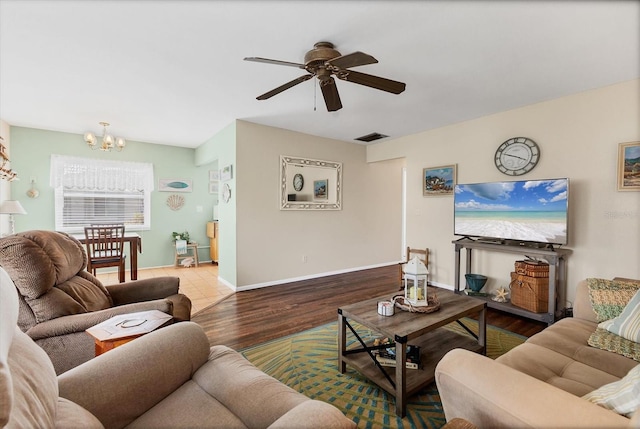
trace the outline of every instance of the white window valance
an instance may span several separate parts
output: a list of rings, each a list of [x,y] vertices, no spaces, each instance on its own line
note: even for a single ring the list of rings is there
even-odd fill
[[[58,155],[51,155],[50,185],[54,188],[61,188],[72,190],[103,191],[113,191],[128,192],[145,191],[149,192],[154,189],[153,164],[147,163],[106,160]]]

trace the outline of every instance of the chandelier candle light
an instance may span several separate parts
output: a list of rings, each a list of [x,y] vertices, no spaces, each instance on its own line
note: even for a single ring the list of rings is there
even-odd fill
[[[107,128],[110,124],[107,122],[98,122],[103,128],[102,140],[100,145],[98,146],[97,140],[96,136],[92,132],[88,132],[84,134],[84,140],[93,151],[97,148],[103,151],[110,151],[115,148],[117,151],[121,151],[125,148],[126,143],[125,139],[120,137],[114,138],[114,136],[107,133]]]

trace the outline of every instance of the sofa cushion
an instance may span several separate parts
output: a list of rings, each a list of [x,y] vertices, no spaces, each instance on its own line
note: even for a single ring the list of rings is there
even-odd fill
[[[560,389],[578,396],[582,396],[606,384],[619,380],[619,378],[606,372],[577,361],[560,353],[542,346],[525,342],[499,358],[496,361]]]
[[[107,290],[100,284],[96,284],[79,276],[75,276],[56,287],[64,292],[83,308],[83,312],[89,312],[102,310],[112,307],[112,303],[109,298]]]
[[[54,427],[58,396],[58,386],[55,371],[46,353],[27,336],[16,327],[14,327],[15,331],[8,358],[8,369],[10,373],[10,382],[0,387],[2,391],[1,397],[8,397],[12,399],[12,404],[9,417],[9,426],[39,428]]]
[[[605,385],[594,391],[584,396],[583,398],[625,416],[630,417],[640,406],[640,365],[635,366],[627,375],[619,381]]]
[[[561,389],[578,396],[582,396],[604,385],[618,380],[626,375],[637,363],[623,356],[588,346],[587,341],[591,334],[596,328],[597,324],[582,319],[564,318],[528,339],[525,343],[513,349],[497,359],[497,361]]]
[[[608,321],[602,322],[599,327],[633,342],[640,343],[640,290],[638,290],[626,306],[620,315],[613,319]]]
[[[615,318],[620,314],[634,295],[640,288],[640,283],[628,282],[594,278],[588,278],[587,282],[589,290],[589,295],[592,306],[597,316],[597,322],[601,322]]]
[[[193,381],[188,381],[156,405],[127,426],[127,429],[140,429],[164,427],[169,428],[188,428],[192,429],[218,427],[232,429],[247,428],[240,418],[231,412],[215,398],[201,388]],[[215,414],[215,421],[210,419]]]
[[[55,428],[78,429],[104,429],[104,427],[100,421],[88,411],[73,402],[63,398],[58,398],[58,402],[55,423]]]
[[[615,377],[614,381],[623,377],[635,366],[636,362],[623,356],[589,346],[588,340],[597,327],[596,323],[574,318],[564,318],[555,323],[544,330],[528,339],[527,343],[540,345],[563,355],[571,359],[602,371]],[[593,387],[600,387],[603,383]]]

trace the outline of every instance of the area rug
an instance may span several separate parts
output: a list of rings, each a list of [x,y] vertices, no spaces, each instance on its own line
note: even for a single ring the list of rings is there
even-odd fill
[[[263,371],[310,398],[321,400],[334,405],[357,424],[359,429],[368,428],[439,428],[446,423],[437,389],[434,382],[410,398],[407,407],[407,415],[401,419],[395,415],[395,398],[348,366],[345,374],[339,374],[337,362],[337,321],[322,326],[244,349],[240,351],[246,358]],[[524,342],[526,338],[498,328],[487,326],[487,355],[494,359],[514,347]],[[365,341],[375,339],[379,334],[355,323],[357,331]],[[445,327],[465,335],[469,335],[456,322]],[[477,333],[477,322],[467,320],[465,324],[473,331]],[[356,347],[356,339],[348,332],[347,343]]]

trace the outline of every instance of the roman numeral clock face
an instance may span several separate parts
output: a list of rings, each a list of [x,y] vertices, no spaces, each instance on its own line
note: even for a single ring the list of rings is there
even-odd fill
[[[495,154],[495,164],[499,171],[507,175],[514,176],[522,175],[532,170],[538,163],[540,156],[540,151],[538,145],[531,139],[523,137],[516,137],[507,140],[499,146]]]

